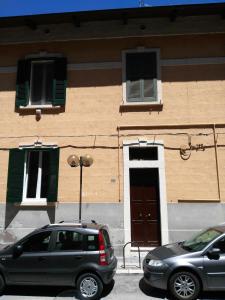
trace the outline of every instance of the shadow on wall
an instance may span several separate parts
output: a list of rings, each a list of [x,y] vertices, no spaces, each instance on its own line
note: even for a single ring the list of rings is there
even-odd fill
[[[45,223],[54,223],[55,221],[55,206],[37,207],[21,207],[20,205],[16,205],[7,203],[5,207],[5,219],[3,231],[0,234],[0,246],[2,246],[16,242],[17,238],[15,233],[15,229],[17,229],[27,227],[26,224],[24,227],[24,224],[29,223],[29,227],[34,229],[41,226],[46,224],[42,224],[42,220],[39,220],[39,218],[32,217],[35,212],[47,212],[47,217],[48,215],[49,222],[45,221]],[[22,217],[18,218],[18,220],[16,220],[15,224],[12,224],[14,220],[19,212],[22,212]],[[33,215],[28,219],[30,220],[26,220],[26,212],[29,213],[29,212]],[[31,221],[33,220],[34,222]]]

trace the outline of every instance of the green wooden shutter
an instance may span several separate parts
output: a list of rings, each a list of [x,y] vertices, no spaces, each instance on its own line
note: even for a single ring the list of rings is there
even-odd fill
[[[57,201],[58,186],[58,182],[59,164],[59,148],[55,149],[53,149],[49,150],[49,171],[48,182],[47,201],[49,202],[53,202]]]
[[[22,200],[23,189],[24,171],[25,151],[23,150],[15,149],[11,149],[9,153],[8,175],[7,192],[7,202],[11,202],[12,203],[17,202],[21,202]]]
[[[29,99],[29,93],[30,77],[31,65],[30,60],[20,60],[18,61],[17,72],[16,91],[16,107],[19,108],[20,106],[24,106],[28,105]]]
[[[64,56],[63,58],[56,58],[55,60],[54,67],[55,71],[54,69],[53,91],[53,98],[52,102],[53,106],[61,106],[65,105],[66,97],[67,76],[67,60]]]

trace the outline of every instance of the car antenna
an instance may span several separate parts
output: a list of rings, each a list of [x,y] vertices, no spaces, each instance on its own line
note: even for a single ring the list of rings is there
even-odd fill
[[[65,222],[63,221],[65,220],[63,220],[59,222],[60,224]]]
[[[93,224],[97,224],[95,220],[91,220],[91,221]]]

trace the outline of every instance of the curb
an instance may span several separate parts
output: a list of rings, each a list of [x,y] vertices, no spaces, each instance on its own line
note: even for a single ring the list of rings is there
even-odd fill
[[[143,270],[141,269],[132,269],[126,268],[128,269],[118,269],[116,270],[116,274],[143,274]]]

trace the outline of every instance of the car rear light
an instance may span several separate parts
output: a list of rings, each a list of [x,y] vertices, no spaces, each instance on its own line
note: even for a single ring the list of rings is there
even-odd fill
[[[105,246],[103,234],[100,230],[98,237],[99,243],[99,252],[100,256],[99,260],[99,264],[103,266],[108,265],[107,259],[106,257]]]

